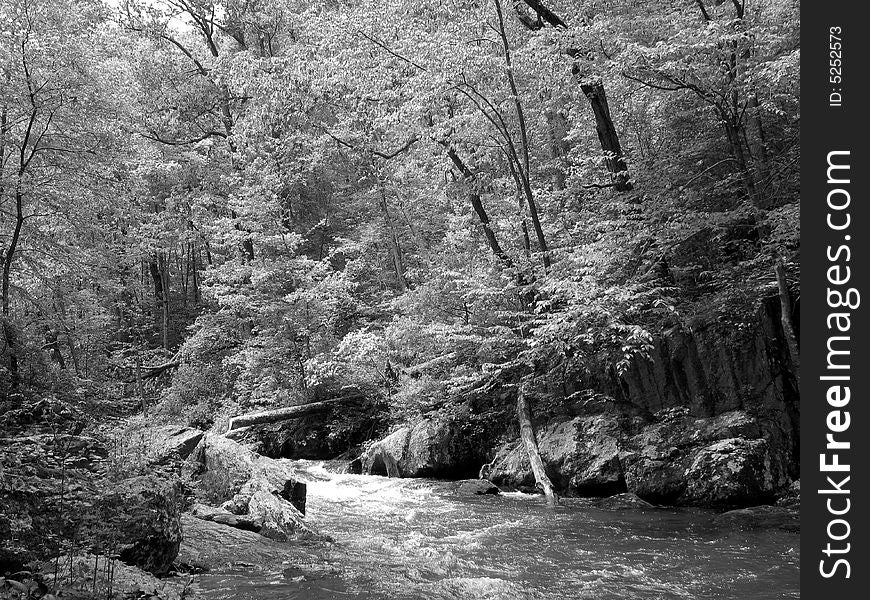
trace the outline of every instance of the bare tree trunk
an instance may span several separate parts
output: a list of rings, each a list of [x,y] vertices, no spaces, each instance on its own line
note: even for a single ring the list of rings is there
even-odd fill
[[[19,368],[17,352],[17,339],[10,315],[10,287],[11,271],[24,221],[23,208],[23,195],[20,189],[20,180],[23,175],[23,170],[19,174],[19,182],[15,194],[15,223],[9,244],[3,256],[2,279],[2,309],[3,331],[9,357],[9,368],[12,386],[17,387],[19,380]]]
[[[393,184],[393,189],[397,199],[402,216],[414,240],[418,247],[428,252],[431,248],[428,242],[425,238],[419,231],[407,213],[401,191],[397,185]]]
[[[786,273],[782,259],[778,256],[775,257],[774,268],[778,285],[781,313],[781,322],[793,369],[793,373],[799,388],[800,386],[800,359],[799,346],[795,332],[792,319],[792,307],[788,287]]]
[[[549,504],[558,504],[558,497],[546,472],[540,453],[531,421],[530,410],[521,384],[517,394],[517,415],[520,427],[520,433],[526,449],[537,485],[541,488]]]
[[[508,140],[512,155],[525,197],[534,230],[542,256],[542,260],[545,270],[551,268],[551,262],[548,248],[540,220],[536,202],[531,188],[530,157],[528,135],[524,112],[514,74],[510,45],[507,37],[500,0],[494,0],[498,21],[503,53],[505,60],[507,78],[513,99],[519,128],[521,145],[520,150],[521,156],[518,156],[513,144]]]
[[[185,314],[187,310],[190,282],[190,277],[191,267],[190,269],[192,251],[191,244],[187,242],[181,245],[184,249],[184,253],[179,252],[180,263],[179,270],[181,276],[182,288],[182,306]]]
[[[147,406],[142,373],[142,364],[141,359],[140,350],[137,346],[135,353],[136,383],[137,392],[140,398],[143,416],[147,415]]]
[[[169,336],[168,332],[169,320],[168,278],[166,274],[167,270],[165,256],[161,253],[151,257],[149,264],[149,269],[152,279],[154,289],[154,293],[160,327],[162,345],[165,349],[169,350]]]
[[[161,268],[160,270],[163,283],[162,314],[162,345],[165,350],[170,350],[170,333],[170,285],[171,281],[170,276],[171,270],[169,256],[161,256]]]
[[[745,136],[742,124],[731,119],[726,116],[723,119],[727,137],[732,155],[743,180],[747,195],[753,204],[758,204],[758,196],[754,181],[746,156],[743,145]]]
[[[192,259],[192,278],[193,298],[194,306],[199,305],[201,299],[200,296],[199,283],[198,268],[199,256],[200,252],[198,242],[193,242]]]
[[[388,208],[385,188],[382,182],[380,184],[380,196],[379,203],[388,233],[390,238],[390,249],[397,280],[401,291],[406,292],[409,286],[405,274],[401,248],[399,244],[398,236],[391,216]]]
[[[766,141],[758,98],[756,92],[750,92],[747,102],[748,108],[747,114],[749,123],[753,134],[750,138],[750,149],[755,169],[755,177],[756,185],[760,187],[762,192],[768,187],[769,183],[770,173],[768,161]]]
[[[550,157],[553,163],[551,179],[551,189],[556,192],[565,190],[566,185],[566,176],[564,166],[565,157],[569,149],[564,140],[566,125],[564,117],[553,111],[547,111],[546,118],[548,125],[549,147]]]
[[[66,366],[65,360],[60,348],[57,331],[46,325],[44,329],[44,334],[45,344],[44,348],[50,350],[52,360],[57,363],[60,369],[65,370]]]
[[[79,376],[80,374],[80,367],[79,363],[78,352],[76,348],[75,341],[70,331],[68,329],[65,331],[66,335],[67,347],[68,347],[73,364],[76,375]]]

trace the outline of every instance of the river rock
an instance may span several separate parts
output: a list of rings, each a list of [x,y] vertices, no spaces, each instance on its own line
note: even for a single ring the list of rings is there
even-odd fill
[[[778,528],[790,531],[800,531],[800,513],[797,509],[778,506],[763,505],[733,510],[718,515],[714,520],[716,524],[729,527],[752,528],[761,528],[765,529]]]
[[[281,541],[301,535],[307,536],[313,533],[303,520],[306,497],[306,485],[300,478],[290,460],[262,457],[239,443],[216,434],[208,434],[203,439],[193,456],[198,465],[198,474],[201,486],[220,502],[230,502],[235,509],[224,512],[245,518],[244,523],[260,523],[259,534]]]
[[[609,510],[628,509],[654,508],[654,505],[642,499],[634,493],[621,493],[605,498],[600,499],[594,503],[595,507]]]
[[[621,440],[626,436],[616,414],[601,414],[576,418],[566,421],[553,421],[537,428],[536,434],[542,459],[548,474],[558,488],[572,495],[599,496],[622,492],[626,489],[624,476],[620,462]],[[515,488],[534,486],[535,482],[525,447],[519,440],[502,445],[487,472],[489,478],[499,485]]]
[[[378,475],[393,477],[400,477],[404,475],[403,471],[399,469],[399,462],[404,460],[411,431],[411,427],[402,427],[381,440],[371,445],[360,458],[361,466],[361,472],[365,474]]]
[[[168,572],[177,555],[181,539],[180,508],[183,503],[183,487],[178,479],[159,479],[153,476],[140,476],[119,481],[111,491],[100,497],[99,503],[103,509],[103,514],[109,515],[107,523],[120,546],[119,555],[124,562],[141,568],[156,575],[162,575]]]
[[[469,437],[462,429],[462,425],[457,421],[441,418],[423,419],[412,426],[402,427],[381,440],[371,445],[360,458],[362,472],[366,474],[384,475],[392,477],[428,477],[455,478],[477,474],[480,462],[477,458]]]
[[[456,490],[457,493],[463,495],[497,495],[501,493],[500,489],[493,483],[485,479],[471,479],[469,480],[461,481]]]
[[[771,468],[767,441],[762,439],[730,438],[715,442],[696,451],[686,471],[687,487],[681,499],[683,503],[709,506],[722,505],[744,505],[772,499],[774,494],[774,478]]]

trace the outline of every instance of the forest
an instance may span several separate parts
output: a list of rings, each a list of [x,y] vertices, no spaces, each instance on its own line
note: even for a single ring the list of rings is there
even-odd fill
[[[742,509],[759,505],[780,509],[798,489],[800,5],[796,0],[325,0],[0,0],[0,319],[0,597],[171,597],[168,588],[142,596],[142,577],[205,573],[207,566],[177,557],[191,519],[286,544],[331,535],[317,520],[316,478],[293,473],[291,461],[332,461],[350,475],[475,481],[558,501],[619,496],[644,505]]]

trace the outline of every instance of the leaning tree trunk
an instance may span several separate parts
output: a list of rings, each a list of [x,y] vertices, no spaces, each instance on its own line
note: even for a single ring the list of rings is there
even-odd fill
[[[630,191],[633,187],[631,183],[627,165],[610,111],[606,96],[604,85],[600,78],[586,78],[578,62],[583,59],[584,52],[575,47],[567,47],[564,52],[575,61],[571,72],[579,82],[582,91],[591,105],[596,121],[596,128],[601,146],[605,154],[606,166],[613,179],[614,188],[618,191]],[[516,11],[520,16],[520,20],[527,28],[538,29],[545,23],[556,29],[569,31],[569,25],[540,0],[524,0],[525,5],[537,16],[537,22],[524,17],[520,11]]]
[[[522,388],[519,388],[517,398],[517,415],[520,426],[520,433],[526,449],[537,485],[541,487],[549,504],[558,504],[558,497],[549,478],[546,473],[532,426],[529,407]]]
[[[495,256],[503,262],[508,268],[513,268],[514,264],[511,258],[501,247],[491,226],[489,218],[482,203],[481,196],[474,188],[474,174],[471,170],[461,159],[453,148],[442,142],[446,149],[448,156],[462,175],[463,183],[466,188],[468,199],[478,217],[489,246]]]
[[[630,191],[633,187],[630,181],[628,169],[618,135],[609,107],[603,82],[598,80],[593,82],[581,83],[581,89],[588,100],[595,116],[597,133],[601,147],[605,154],[605,165],[613,178],[614,190],[619,191]],[[574,72],[575,77],[583,78],[579,70],[575,65]]]

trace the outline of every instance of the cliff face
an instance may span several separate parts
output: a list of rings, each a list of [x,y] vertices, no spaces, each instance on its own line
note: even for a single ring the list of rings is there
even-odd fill
[[[750,325],[736,325],[719,320],[698,321],[690,327],[672,329],[659,336],[648,359],[637,359],[621,377],[613,373],[598,379],[582,398],[568,407],[567,415],[539,424],[537,435],[549,473],[562,492],[573,495],[605,495],[628,490],[647,500],[665,504],[711,505],[733,506],[772,501],[798,476],[799,401],[779,320],[779,307],[776,297],[763,301]],[[496,484],[518,487],[532,485],[534,480],[521,444],[511,440],[501,445],[485,471]]]
[[[751,325],[731,324],[719,320],[695,323],[691,328],[673,328],[657,338],[649,360],[636,360],[622,377],[603,378],[599,382],[601,391],[639,411],[653,414],[663,409],[683,407],[694,417],[712,417],[733,410],[747,410],[776,422],[784,435],[796,435],[799,418],[798,396],[780,323],[778,298],[765,299],[759,308]]]

